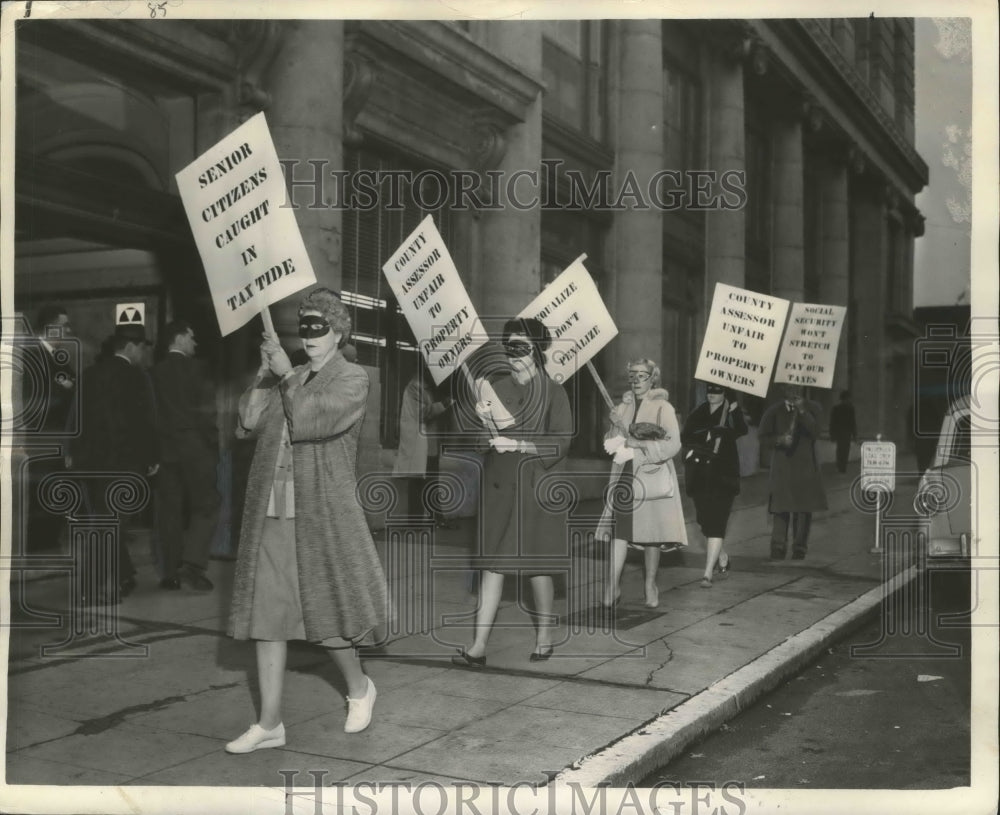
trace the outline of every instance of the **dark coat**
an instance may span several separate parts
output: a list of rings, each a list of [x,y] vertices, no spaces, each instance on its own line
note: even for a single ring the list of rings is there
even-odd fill
[[[179,352],[169,352],[164,359],[153,367],[151,374],[157,404],[159,436],[163,463],[177,462],[197,457],[217,457],[218,435],[215,418],[214,391],[199,362]]]
[[[547,498],[558,492],[558,466],[567,455],[572,434],[572,418],[566,391],[542,373],[522,388],[507,376],[493,384],[496,395],[516,421],[514,425],[499,432],[502,437],[535,443],[538,455],[515,452],[500,453],[488,446],[488,435],[479,438],[485,451],[481,502],[481,556],[473,559],[473,565],[494,571],[518,571],[524,574],[548,574],[568,567],[566,508]]]
[[[723,494],[738,494],[740,490],[740,464],[736,439],[745,435],[748,431],[742,411],[739,406],[734,410],[729,411],[726,422],[720,427],[719,423],[723,407],[721,403],[713,413],[710,404],[706,401],[699,405],[689,416],[685,423],[681,436],[682,443],[693,450],[709,449],[714,451],[716,438],[720,440],[717,452],[711,466],[711,491]]]
[[[831,409],[829,431],[830,437],[836,440],[851,440],[857,437],[856,417],[853,405],[848,402],[840,402]]]
[[[261,537],[285,421],[289,423],[293,459],[296,557],[306,640],[317,642],[333,637],[357,639],[386,620],[386,586],[384,573],[357,495],[356,460],[369,386],[368,376],[362,367],[349,363],[338,353],[307,384],[302,384],[309,370],[307,365],[296,367],[294,373],[279,383],[271,376],[251,387],[240,400],[240,437],[258,437],[248,481],[228,632],[236,639],[248,639]]]
[[[108,472],[131,472],[144,476],[149,468],[157,462],[159,453],[155,420],[156,415],[151,383],[146,373],[120,356],[113,355],[99,360],[84,372],[81,390],[81,434],[73,446],[74,466],[78,469],[93,469]]]
[[[773,449],[769,478],[770,482],[770,512],[809,512],[827,509],[827,504],[818,463],[815,452],[815,441],[818,436],[822,409],[818,403],[811,401],[804,402],[804,409],[797,422],[792,446],[787,449],[776,448],[776,443],[781,436],[789,431],[794,413],[787,410],[785,401],[781,400],[768,408],[763,415],[758,429],[761,449]]]
[[[19,348],[21,357],[19,369],[15,368],[15,387],[14,396],[18,401],[13,416],[13,432],[40,433],[50,436],[60,436],[68,430],[75,429],[76,416],[70,416],[74,406],[78,372],[72,367],[74,360],[67,355],[65,359],[58,358],[43,345],[39,339],[33,337],[24,339]]]

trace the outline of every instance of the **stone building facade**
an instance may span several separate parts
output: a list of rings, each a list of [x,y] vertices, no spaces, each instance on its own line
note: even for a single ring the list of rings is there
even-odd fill
[[[173,175],[249,115],[264,110],[291,186],[299,225],[320,282],[341,291],[354,311],[359,358],[377,381],[378,422],[370,422],[369,445],[389,452],[396,446],[398,403],[415,358],[380,264],[426,214],[432,211],[475,305],[486,318],[514,314],[582,252],[621,333],[595,360],[611,393],[623,391],[625,361],[635,357],[657,358],[679,414],[687,414],[699,398],[693,375],[713,286],[718,281],[796,300],[848,306],[833,391],[853,391],[862,435],[904,439],[913,383],[912,265],[914,240],[923,230],[913,197],[927,182],[927,167],[914,150],[914,27],[911,19],[811,19],[807,20],[572,20],[543,22],[184,20],[24,21],[17,29],[15,305],[30,316],[42,302],[64,302],[90,355],[109,332],[114,302],[145,300],[151,332],[172,316],[193,321],[214,364],[223,426],[231,419],[234,399],[256,361],[258,323],[220,339]],[[520,178],[520,191],[540,197],[536,206],[422,208],[441,173],[453,178]],[[372,206],[343,206],[335,179],[408,170],[425,176],[421,202],[405,189],[396,209],[383,189]],[[594,384],[582,374],[571,390],[580,426],[574,456],[597,455],[605,411]],[[294,333],[294,297],[273,310],[280,332]],[[722,173],[742,192],[719,196]],[[586,200],[601,182],[609,196]],[[654,176],[660,204],[648,201]]]

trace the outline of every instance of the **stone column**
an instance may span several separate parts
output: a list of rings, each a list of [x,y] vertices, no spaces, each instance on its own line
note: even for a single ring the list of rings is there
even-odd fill
[[[629,208],[616,212],[611,237],[610,268],[614,277],[614,315],[620,333],[612,345],[612,367],[607,384],[615,391],[621,391],[625,382],[624,368],[628,359],[640,357],[658,357],[662,346],[662,214],[654,207],[645,210]],[[616,164],[611,191],[612,201],[629,173],[633,174],[642,189],[662,164],[663,90],[662,59],[662,20],[622,20],[616,26],[618,60],[614,74],[612,94],[614,118],[617,122],[615,138]]]
[[[848,206],[848,177],[845,162],[834,158],[822,167],[820,178],[820,200],[822,216],[820,242],[820,254],[822,261],[819,298],[821,303],[835,305],[848,306],[846,321],[852,320],[849,299],[849,278],[850,260]],[[838,350],[830,402],[836,404],[838,391],[852,388],[849,379],[849,352],[848,343],[849,329],[845,321]]]
[[[730,171],[746,171],[745,144],[744,68],[741,59],[729,59],[720,54],[713,57],[708,86],[709,122],[709,167],[720,174]],[[706,213],[705,236],[705,274],[704,313],[709,310],[716,281],[737,287],[745,286],[746,230],[746,213],[744,207],[729,210],[717,209]]]
[[[506,203],[502,210],[484,211],[479,221],[480,260],[478,273],[482,299],[476,303],[482,318],[515,316],[540,290],[541,232],[541,210],[539,205],[541,192],[540,162],[542,151],[542,100],[540,94],[529,107],[524,120],[508,129],[505,136],[507,149],[497,169],[503,173],[504,187],[515,172],[534,171],[534,183],[527,177],[521,179],[514,188],[515,195],[527,208]],[[542,75],[542,32],[540,22],[489,22],[485,32],[487,49],[516,65],[525,73],[540,79]],[[486,320],[489,328],[499,327]]]
[[[776,122],[773,131],[773,187],[774,191],[772,269],[771,295],[793,301],[802,301],[804,289],[804,233],[803,210],[803,148],[801,122],[797,117]]]
[[[314,172],[309,159],[326,159],[326,170],[343,169],[342,122],[343,62],[344,54],[343,22],[334,20],[282,21],[280,25],[281,45],[269,71],[267,88],[271,101],[265,111],[278,156],[283,159],[298,159],[296,180],[312,180]],[[329,207],[333,189],[325,189],[322,202],[312,186],[299,185],[293,192],[296,219],[319,284],[340,291],[342,278],[341,257],[341,213]],[[270,308],[278,332],[286,339],[297,334],[297,306],[302,294],[295,294]],[[317,207],[310,208],[315,193],[317,200]]]
[[[850,206],[851,226],[850,252],[851,256],[850,282],[853,307],[850,356],[854,369],[851,377],[858,424],[859,436],[873,437],[875,433],[883,432],[885,378],[884,373],[885,356],[884,337],[885,309],[884,284],[887,231],[885,208],[879,192],[859,181],[852,189]]]

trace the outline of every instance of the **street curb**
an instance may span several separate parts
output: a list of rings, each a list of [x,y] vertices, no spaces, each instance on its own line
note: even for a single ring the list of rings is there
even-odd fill
[[[912,566],[796,635],[667,712],[600,751],[582,758],[555,776],[550,783],[558,785],[571,783],[586,788],[605,786],[618,787],[636,783],[677,756],[691,743],[715,730],[819,655],[829,644],[860,623],[864,617],[877,608],[897,591],[916,577],[918,567]]]

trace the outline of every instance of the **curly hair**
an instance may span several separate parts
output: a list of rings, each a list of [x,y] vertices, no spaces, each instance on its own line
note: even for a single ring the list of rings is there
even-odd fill
[[[352,324],[350,313],[337,292],[326,287],[319,287],[312,290],[301,300],[298,311],[299,318],[307,311],[318,311],[330,325],[332,330],[341,335],[338,347],[343,347],[347,342],[351,332]]]
[[[628,369],[632,367],[644,367],[650,375],[651,387],[656,388],[660,387],[661,383],[661,372],[659,367],[656,362],[648,358],[640,358],[627,361],[625,369],[627,375]]]

